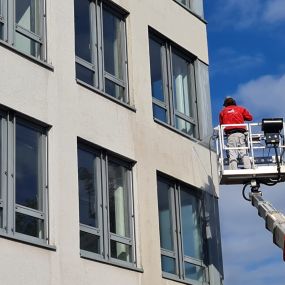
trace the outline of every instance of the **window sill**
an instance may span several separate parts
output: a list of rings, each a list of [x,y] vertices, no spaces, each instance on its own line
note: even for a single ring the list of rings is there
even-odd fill
[[[51,71],[54,71],[54,67],[51,65],[32,56],[22,52],[18,50],[12,46],[8,44],[4,41],[0,40],[0,46],[4,47],[17,54],[18,55],[23,57]]]
[[[187,7],[182,4],[183,3],[178,2],[175,0],[174,0],[176,3],[186,10],[195,17],[203,22],[203,23],[208,24],[208,22],[203,18],[191,10]]]
[[[180,131],[172,126],[155,118],[153,118],[156,123],[184,137],[194,142],[195,143],[200,145],[208,149],[209,149],[209,142],[200,140],[189,135],[181,131]]]
[[[194,280],[184,280],[180,279],[177,277],[173,275],[173,277],[170,273],[169,275],[166,273],[162,273],[162,278],[173,281],[178,282],[183,284],[198,285],[209,285],[209,283],[207,282],[201,282]]]
[[[90,85],[78,79],[76,79],[76,82],[80,85],[87,88],[92,91],[97,93],[98,94],[122,106],[134,112],[136,112],[136,108],[135,107],[121,101],[111,96],[106,93],[101,91]]]
[[[91,253],[86,253],[81,251],[80,253],[80,257],[84,259],[90,260],[102,263],[113,266],[128,270],[134,271],[139,273],[143,273],[144,272],[142,268],[138,268],[134,266],[130,265],[124,264],[124,262],[119,262],[107,261],[102,258],[96,257]]]
[[[5,234],[0,232],[0,237],[3,238],[13,241],[23,243],[31,246],[35,246],[41,248],[52,251],[56,251],[56,246],[47,244],[45,244],[42,242],[35,242],[28,239],[30,238],[20,238],[13,236],[9,236]]]

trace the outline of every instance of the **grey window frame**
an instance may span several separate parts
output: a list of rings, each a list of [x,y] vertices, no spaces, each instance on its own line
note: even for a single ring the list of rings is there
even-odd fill
[[[76,77],[77,82],[95,89],[95,91],[103,92],[104,94],[113,98],[126,104],[130,104],[130,101],[128,87],[128,71],[127,48],[126,25],[126,18],[129,14],[119,7],[105,0],[91,0],[89,8],[91,55],[91,62],[81,58],[75,54],[75,63],[87,69],[93,73],[93,86],[81,80]],[[121,31],[122,55],[122,62],[124,63],[122,67],[123,79],[120,79],[104,70],[104,56],[103,21],[103,9],[107,10],[120,19]],[[124,88],[124,92],[123,101],[105,92],[105,79],[107,79],[120,87]]]
[[[161,69],[163,80],[163,84],[164,102],[157,99],[152,96],[152,103],[157,106],[166,110],[167,124],[173,127],[179,132],[183,133],[184,135],[196,138],[199,138],[198,110],[197,101],[196,83],[195,64],[196,57],[191,54],[187,52],[156,32],[157,31],[149,30],[149,40],[153,40],[161,45],[161,58],[162,64]],[[172,61],[172,54],[174,53],[188,62],[188,72],[190,87],[189,91],[191,103],[194,107],[193,108],[193,116],[189,117],[181,113],[175,109],[174,97],[173,84]],[[194,136],[190,136],[190,135],[178,129],[175,122],[176,116],[182,119],[189,124],[194,127]],[[164,123],[164,122],[155,117],[153,112],[154,120]]]
[[[182,0],[173,0],[176,2],[180,5],[184,7],[188,10],[194,15],[200,19],[204,21],[204,13],[203,11],[203,15],[199,15],[199,13],[197,13],[193,7],[192,1],[194,0],[186,0],[186,4],[184,4],[180,1]],[[202,4],[204,7],[204,0],[200,0],[203,2]]]
[[[100,237],[100,248],[101,252],[99,254],[80,249],[80,253],[81,257],[116,265],[126,268],[137,270],[136,250],[135,241],[135,221],[133,195],[133,182],[132,169],[134,162],[122,158],[111,152],[97,146],[91,145],[87,142],[80,140],[78,140],[77,148],[95,155],[96,159],[96,178],[100,178],[96,182],[98,191],[96,192],[97,202],[98,224],[98,228],[97,228],[80,223],[80,231],[92,234]],[[108,164],[109,160],[126,168],[128,172],[128,211],[129,215],[128,220],[130,232],[130,237],[124,237],[111,232],[110,229],[109,212],[110,214],[109,203],[108,174]],[[131,261],[129,262],[114,258],[111,255],[111,242],[113,241],[118,242],[131,247]]]
[[[16,23],[16,10],[15,12],[16,5],[15,0],[2,0],[2,9],[3,13],[0,17],[0,23],[2,23],[4,31],[3,40],[0,39],[0,43],[2,41],[14,48],[18,51],[34,58],[42,61],[46,61],[47,57],[46,38],[46,0],[41,0],[39,7],[40,11],[40,35],[36,34],[22,27]],[[18,49],[15,45],[16,32],[30,40],[40,45],[40,53],[39,57],[32,55],[31,53],[27,53]]]
[[[184,255],[183,244],[182,228],[181,223],[182,223],[181,212],[181,197],[180,195],[181,187],[188,189],[191,194],[192,195],[200,200],[200,205],[203,210],[203,217],[201,218],[202,236],[206,236],[205,234],[204,223],[205,215],[202,200],[201,193],[195,193],[199,191],[192,189],[194,188],[184,183],[177,180],[169,177],[161,173],[158,173],[157,178],[157,182],[160,180],[170,186],[171,196],[170,194],[171,199],[170,203],[171,207],[171,233],[173,238],[174,252],[161,248],[161,260],[163,256],[168,257],[175,259],[176,270],[177,270],[176,274],[171,274],[171,273],[162,271],[162,276],[168,279],[179,281],[187,284],[200,285],[209,285],[210,281],[209,273],[209,269],[207,265],[208,253],[207,241],[203,238],[202,242],[205,255],[202,261],[198,259]],[[184,264],[185,262],[202,267],[204,269],[205,277],[205,281],[202,282],[191,279],[185,277],[184,268]]]
[[[47,160],[48,146],[47,128],[29,120],[14,112],[9,110],[6,111],[0,110],[1,130],[1,190],[2,197],[0,204],[3,210],[3,228],[0,229],[0,235],[10,238],[30,243],[44,247],[48,247],[49,239],[49,230],[48,197],[48,164]],[[16,171],[15,167],[16,163],[15,157],[16,155],[16,124],[18,123],[34,130],[41,134],[40,139],[40,148],[41,152],[40,157],[40,171],[41,179],[40,188],[42,192],[41,196],[42,210],[38,210],[17,204],[15,200],[16,194],[16,181],[15,177]],[[43,237],[36,237],[21,233],[16,232],[16,213],[26,214],[30,217],[40,219],[43,223]]]

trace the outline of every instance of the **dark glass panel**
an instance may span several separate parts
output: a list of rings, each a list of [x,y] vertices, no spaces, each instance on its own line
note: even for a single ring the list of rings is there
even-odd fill
[[[17,123],[16,126],[16,203],[33,209],[42,210],[42,194],[43,190],[42,179],[42,175],[41,171],[43,166],[42,163],[41,151],[41,147],[40,143],[41,133],[27,126]]]
[[[125,95],[125,89],[122,87],[107,79],[105,79],[105,92],[109,95],[127,103],[124,95]]]
[[[151,74],[151,79],[152,97],[153,97],[163,102],[164,102],[163,78],[162,73],[162,58],[161,53],[162,45],[151,39],[149,41],[150,62]]]
[[[129,220],[130,218],[128,197],[128,171],[125,167],[111,161],[109,161],[108,168],[108,179],[109,201],[109,210],[110,232],[126,237],[130,237],[130,229]]]
[[[0,207],[0,228],[3,228],[3,208]]]
[[[3,25],[4,24],[0,23],[0,40],[3,40],[4,34],[3,36],[4,30]]]
[[[79,201],[80,219],[80,223],[94,227],[98,227],[97,221],[98,217],[97,208],[97,197],[96,170],[96,156],[93,154],[84,150],[78,149],[78,168],[79,190]]]
[[[16,213],[16,232],[31,236],[40,238],[44,238],[43,229],[43,220],[30,216],[19,213]]]
[[[173,235],[172,215],[171,198],[171,189],[169,185],[163,181],[159,180],[158,181],[158,199],[159,217],[160,239],[161,248],[166,249],[172,251],[174,250]]]
[[[163,256],[163,254],[161,257],[162,271],[165,272],[172,274],[177,274],[176,271],[176,264],[175,259],[167,256]]]
[[[77,63],[76,64],[76,78],[92,86],[94,85],[94,72],[92,70],[88,69]]]
[[[184,264],[185,266],[185,276],[188,280],[189,279],[195,280],[201,282],[205,281],[205,271],[203,267],[197,266],[190,263],[185,262]]]
[[[167,121],[167,113],[166,109],[163,108],[155,104],[153,104],[153,114],[155,118],[166,123],[167,123],[168,119]]]
[[[111,240],[111,257],[114,258],[125,261],[130,262],[132,261],[131,252],[131,246],[123,244],[123,243],[118,242]]]
[[[181,189],[181,211],[182,231],[183,243],[184,255],[191,257],[197,258],[198,259],[202,259],[202,248],[203,240],[201,228],[201,221],[203,214],[201,211],[201,207],[199,199],[191,194],[188,189]]]
[[[104,67],[107,72],[122,80],[124,79],[123,76],[124,55],[123,46],[123,42],[121,42],[125,40],[122,35],[122,28],[121,19],[119,18],[108,10],[104,8],[103,11],[103,30],[104,52]]]
[[[84,1],[80,0],[75,0],[74,2],[75,24],[75,51],[77,56],[89,62],[91,62],[91,39],[90,16],[90,2],[85,0]],[[94,30],[96,30],[95,27]]]
[[[16,23],[22,27],[34,33],[39,35],[40,33],[40,5],[43,5],[42,0],[16,0],[15,3],[16,19]]]
[[[83,231],[80,231],[80,249],[83,250],[95,253],[100,254],[100,237],[93,234],[88,233]]]

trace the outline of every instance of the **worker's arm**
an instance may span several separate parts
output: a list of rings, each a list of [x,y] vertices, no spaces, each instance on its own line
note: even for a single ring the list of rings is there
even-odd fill
[[[252,121],[253,119],[252,115],[250,113],[247,109],[244,108],[243,113],[244,120],[248,121]]]

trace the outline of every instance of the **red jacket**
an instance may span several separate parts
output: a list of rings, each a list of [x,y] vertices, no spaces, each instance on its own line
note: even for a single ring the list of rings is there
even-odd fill
[[[246,121],[251,121],[253,118],[249,111],[243,107],[234,105],[232,105],[224,108],[220,113],[219,120],[220,120],[220,124],[243,124],[245,120]],[[225,128],[225,132],[233,129],[245,129],[245,127],[230,126]]]

